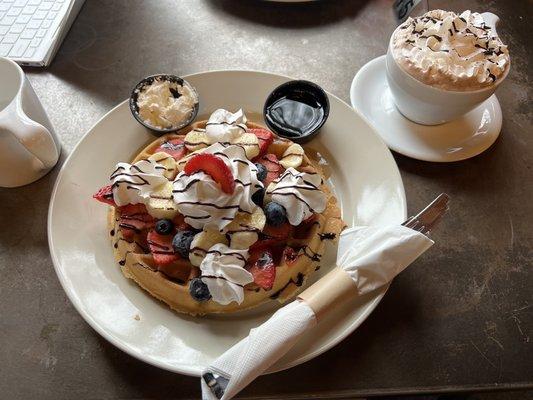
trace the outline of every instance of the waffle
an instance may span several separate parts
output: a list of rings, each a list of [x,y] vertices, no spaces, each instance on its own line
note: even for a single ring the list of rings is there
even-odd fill
[[[337,202],[327,185],[323,184],[320,188],[327,196],[327,207],[322,213],[316,214],[312,222],[307,224],[302,234],[289,238],[287,244],[296,250],[296,259],[291,259],[290,266],[284,256],[276,268],[276,276],[273,286],[270,290],[264,290],[253,283],[244,286],[244,300],[241,304],[233,303],[222,305],[212,300],[201,302],[196,301],[189,295],[189,282],[199,275],[199,269],[185,260],[180,260],[181,276],[169,278],[155,263],[152,256],[147,250],[144,239],[139,235],[132,241],[125,240],[119,227],[120,210],[111,207],[108,216],[109,231],[115,258],[125,276],[132,280],[154,297],[162,301],[177,312],[198,315],[217,313],[230,313],[255,307],[272,300],[283,302],[295,296],[303,286],[308,276],[318,268],[328,240],[335,240],[345,226],[341,218]],[[145,147],[131,162],[133,163],[146,158],[153,154],[155,149],[167,140],[179,138],[184,139],[189,130],[206,127],[206,120],[193,124],[178,132],[162,136]],[[326,172],[306,151],[301,167],[296,168],[301,171],[318,172],[326,182]],[[273,142],[268,149],[268,153],[273,153],[280,158],[285,151],[293,142],[276,136]],[[247,128],[265,128],[258,124],[248,121]]]

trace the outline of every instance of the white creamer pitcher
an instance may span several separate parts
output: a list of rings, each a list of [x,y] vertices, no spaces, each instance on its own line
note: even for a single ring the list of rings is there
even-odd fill
[[[60,144],[53,131],[52,126],[41,104],[23,71],[16,63],[8,59],[0,57],[0,187],[16,187],[30,183],[42,177],[54,167],[58,160],[60,152]]]

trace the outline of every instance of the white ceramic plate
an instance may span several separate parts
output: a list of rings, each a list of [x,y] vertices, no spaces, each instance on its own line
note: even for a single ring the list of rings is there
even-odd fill
[[[49,246],[56,271],[63,287],[76,309],[94,329],[113,344],[133,356],[164,369],[195,376],[211,361],[248,334],[249,330],[265,321],[279,305],[275,302],[251,311],[224,316],[194,318],[177,314],[144,292],[134,283],[123,276],[114,260],[106,226],[106,207],[90,198],[94,192],[106,182],[117,161],[128,161],[154,137],[131,117],[127,102],[123,102],[108,113],[85,135],[70,155],[59,174],[52,194],[48,219]],[[342,207],[343,217],[348,225],[363,224],[400,223],[406,216],[405,195],[399,172],[389,150],[364,120],[353,109],[330,93],[330,116],[321,133],[309,146],[322,151],[334,169],[331,181]],[[219,71],[191,75],[185,78],[198,89],[200,97],[200,120],[219,107],[235,110],[242,107],[251,119],[257,118],[267,96],[274,88],[290,78],[271,74],[248,71]],[[271,372],[288,368],[306,361],[329,349],[355,330],[376,306],[387,289],[383,289],[337,310],[327,321],[306,334],[292,350],[272,367]],[[330,248],[322,264],[321,275],[331,269],[336,256],[334,248]]]

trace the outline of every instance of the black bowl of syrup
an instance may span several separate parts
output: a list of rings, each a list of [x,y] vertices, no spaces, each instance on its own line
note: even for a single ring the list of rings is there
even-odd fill
[[[315,136],[326,121],[329,115],[329,102],[328,97],[324,90],[319,86],[312,82],[303,80],[294,80],[285,83],[274,89],[267,99],[264,106],[263,113],[266,124],[273,131],[280,136],[295,142],[302,143],[306,142]]]

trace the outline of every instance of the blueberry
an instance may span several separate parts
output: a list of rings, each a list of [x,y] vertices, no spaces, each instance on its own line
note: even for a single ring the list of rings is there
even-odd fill
[[[266,205],[264,210],[265,212],[267,223],[273,226],[278,226],[283,224],[286,220],[286,211],[283,206],[275,202],[271,202]]]
[[[200,278],[195,278],[190,281],[189,290],[190,294],[193,299],[199,302],[208,301],[211,297],[208,287]]]
[[[257,169],[257,176],[258,180],[262,181],[266,178],[267,174],[267,170],[265,166],[259,163],[256,163],[255,166]]]
[[[163,235],[168,235],[172,233],[174,229],[174,225],[172,221],[168,219],[160,219],[162,220],[158,220],[155,226],[155,230],[158,234]]]
[[[258,190],[252,195],[252,200],[256,205],[261,206],[263,205],[263,201],[265,192],[265,189],[262,188]]]
[[[172,241],[172,245],[174,249],[174,251],[184,258],[187,259],[189,255],[189,251],[191,246],[192,241],[195,235],[195,231],[179,231],[174,237]]]

